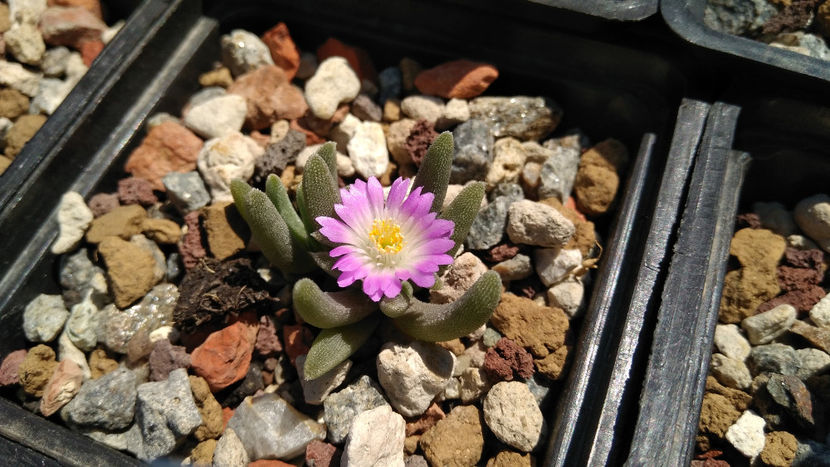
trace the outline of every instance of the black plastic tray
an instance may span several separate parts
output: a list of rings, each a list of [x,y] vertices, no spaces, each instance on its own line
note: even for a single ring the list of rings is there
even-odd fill
[[[89,110],[90,114],[38,168],[38,177],[23,186],[15,200],[0,215],[0,224],[16,228],[0,230],[0,270],[4,274],[0,279],[0,356],[23,345],[21,318],[24,305],[40,292],[56,292],[57,259],[47,249],[56,236],[54,214],[61,194],[70,189],[87,196],[99,190],[113,190],[127,156],[143,137],[142,123],[155,111],[177,112],[197,87],[197,76],[219,57],[219,32],[243,27],[258,33],[284,20],[298,44],[311,50],[331,35],[367,49],[379,69],[407,55],[427,65],[461,56],[491,62],[498,65],[501,75],[488,94],[543,94],[553,97],[566,111],[560,128],[578,127],[597,138],[615,136],[624,142],[633,155],[615,226],[601,226],[608,241],[575,355],[574,368],[582,368],[589,379],[594,371],[609,373],[613,358],[601,358],[588,365],[580,362],[593,356],[592,331],[603,322],[603,340],[620,325],[618,316],[608,321],[607,314],[621,305],[610,298],[632,296],[633,277],[619,276],[617,266],[639,265],[646,239],[642,226],[648,226],[677,108],[686,83],[665,57],[553,31],[530,18],[506,17],[441,2],[306,2],[272,1],[206,2],[203,11],[195,0],[149,1],[156,14],[147,36],[133,46],[134,59],[113,71],[112,96]],[[77,443],[31,443],[13,427],[0,426],[0,433],[68,464],[75,464]],[[578,390],[586,380],[573,378],[560,387],[562,395]],[[490,33],[496,29],[510,32],[509,42]],[[93,452],[127,457],[99,445]],[[80,436],[55,425],[55,429],[74,440]],[[16,415],[34,420],[39,417],[17,409]],[[595,401],[583,399],[574,403],[591,405]],[[637,325],[630,325],[629,332],[637,333]]]
[[[711,29],[703,21],[704,10],[708,0],[660,0],[660,9],[664,20],[673,31],[690,43],[724,56],[719,57],[715,61],[725,69],[732,71],[743,67],[748,69],[745,73],[756,79],[758,73],[765,74],[786,72],[780,77],[780,81],[787,81],[787,86],[795,86],[791,79],[805,78],[811,81],[820,81],[813,84],[826,86],[830,79],[830,62],[788,50],[773,47],[765,43]],[[728,79],[728,75],[721,75],[719,79]]]
[[[557,8],[569,10],[609,20],[622,21],[636,21],[643,20],[655,14],[658,9],[658,0],[530,0],[530,1]]]
[[[125,25],[93,62],[87,72],[42,127],[15,158],[12,163],[0,177],[0,209],[10,202],[23,184],[32,177],[38,176],[34,173],[41,161],[54,157],[52,150],[73,133],[92,110],[107,94],[120,63],[131,59],[128,52],[142,37],[148,34],[149,21],[153,20],[153,7],[149,5],[140,5],[140,0],[119,0],[105,3],[107,19],[111,23],[120,19],[126,19]]]

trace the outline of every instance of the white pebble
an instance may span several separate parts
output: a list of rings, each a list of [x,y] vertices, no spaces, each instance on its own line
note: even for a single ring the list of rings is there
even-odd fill
[[[341,466],[378,466],[401,467],[405,466],[403,457],[405,436],[405,420],[387,405],[383,405],[378,407],[362,412],[355,417],[345,444],[341,461]]]
[[[247,110],[247,105],[244,97],[234,94],[226,94],[199,103],[190,107],[184,117],[184,122],[186,126],[201,136],[207,138],[216,138],[238,131],[242,128]]]
[[[313,76],[305,82],[305,97],[311,111],[318,118],[325,120],[331,119],[341,102],[350,102],[359,94],[361,85],[360,81],[345,59],[341,57],[330,57],[322,62],[317,68]]]
[[[80,243],[87,229],[94,218],[93,214],[86,204],[82,196],[76,192],[68,192],[63,195],[58,209],[57,218],[59,229],[59,234],[57,239],[51,248],[52,253],[57,254],[63,254],[74,250]]]
[[[795,220],[798,225],[808,237],[817,243],[825,251],[830,252],[830,197],[826,194],[817,194],[801,201],[796,205],[794,214]]]
[[[205,142],[197,160],[197,165],[206,185],[210,190],[213,201],[232,201],[232,196],[230,192],[230,181],[236,178],[247,180],[252,176],[256,159],[262,155],[263,150],[254,140],[237,132],[233,132],[222,137],[209,140]]]
[[[435,124],[438,119],[444,114],[444,103],[442,99],[432,96],[414,95],[404,98],[401,102],[401,109],[404,114],[415,120],[426,120],[430,123]]]
[[[750,354],[751,348],[749,341],[743,335],[737,325],[733,324],[717,324],[714,335],[714,343],[719,352],[730,358],[740,361],[745,361]]]
[[[523,452],[530,452],[541,442],[544,420],[535,398],[526,384],[518,381],[511,382],[499,382],[492,387],[484,398],[483,406],[484,418],[487,425],[499,440]]]
[[[537,274],[545,285],[549,287],[567,278],[569,274],[582,264],[582,256],[580,250],[576,249],[542,248],[534,250],[534,261]]]
[[[415,341],[407,345],[388,343],[383,346],[376,360],[378,379],[391,403],[399,413],[409,417],[421,415],[428,407],[433,398],[444,389],[447,380],[451,377],[455,363],[455,357],[451,352],[436,345],[419,341]]]
[[[389,162],[389,155],[386,144],[386,138],[381,124],[376,122],[362,122],[356,127],[353,135],[347,145],[349,156],[352,161],[355,170],[362,178],[376,177],[380,177],[386,172]]]
[[[781,304],[765,312],[754,315],[746,318],[741,322],[741,326],[747,334],[750,342],[754,345],[760,345],[770,343],[777,337],[787,332],[796,319],[796,310],[792,305],[786,304]]]
[[[764,429],[765,423],[764,419],[750,410],[746,410],[741,416],[726,432],[726,439],[739,451],[746,457],[751,459],[760,454],[765,445],[765,438]]]

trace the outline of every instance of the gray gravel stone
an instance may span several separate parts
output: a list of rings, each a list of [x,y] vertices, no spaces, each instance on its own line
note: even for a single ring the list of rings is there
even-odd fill
[[[178,441],[188,435],[202,423],[202,419],[194,400],[187,373],[184,367],[170,372],[167,381],[152,382],[141,384],[137,390],[136,418],[142,434],[144,449],[144,459],[154,459],[170,453],[175,447]]]
[[[506,197],[499,197],[479,211],[471,226],[464,245],[469,249],[475,250],[491,248],[499,243],[503,236],[508,213],[508,207],[514,202]]]
[[[795,349],[787,345],[778,343],[762,345],[754,347],[751,351],[748,362],[749,367],[754,375],[766,372],[769,373],[778,373],[784,375],[793,375],[797,373],[799,363],[799,359]]]
[[[549,141],[545,143],[545,148],[551,151],[551,154],[542,164],[540,175],[540,183],[538,189],[538,195],[539,199],[544,199],[552,197],[556,197],[564,202],[571,194],[577,171],[581,154],[577,148],[553,144]]]
[[[488,97],[476,97],[469,103],[471,118],[483,120],[489,124],[495,137],[512,136],[521,140],[538,140],[548,134],[555,129],[562,117],[562,110],[553,102],[541,97],[515,96],[511,97]]]
[[[484,420],[499,440],[523,452],[530,452],[541,442],[544,420],[535,398],[525,383],[514,381],[512,382],[500,382],[493,386],[484,398],[483,406]]]
[[[576,249],[540,248],[535,250],[534,255],[534,261],[537,274],[545,286],[550,287],[566,279],[571,275],[572,271],[581,265],[583,260],[580,250]]]
[[[742,361],[732,359],[721,354],[717,353],[712,355],[710,362],[710,371],[715,378],[722,384],[728,387],[742,390],[748,388],[752,382],[752,377],[748,368]]]
[[[525,279],[526,278],[533,274],[533,268],[531,262],[530,257],[522,254],[517,254],[515,257],[501,262],[493,266],[492,270],[496,271],[501,277],[502,281],[509,281]]]
[[[62,298],[60,295],[53,295],[41,294],[26,305],[23,315],[23,327],[25,336],[29,341],[36,342],[49,342],[55,339],[61,331],[69,315]]]
[[[99,326],[99,310],[89,296],[81,302],[73,306],[65,327],[65,331],[67,336],[75,346],[84,351],[91,351],[97,344],[97,333]]]
[[[381,121],[383,114],[383,110],[368,96],[364,94],[359,94],[352,103],[351,112],[357,118],[364,121],[372,121],[377,122]]]
[[[400,69],[397,67],[387,67],[378,74],[379,88],[380,86],[378,99],[382,106],[388,98],[396,98],[401,95],[402,85],[402,78]]]
[[[274,65],[269,48],[255,35],[245,30],[237,29],[221,37],[222,59],[223,63],[228,67],[234,76],[240,75],[264,65]]]
[[[313,380],[306,380],[304,374],[304,364],[306,359],[306,355],[302,355],[296,358],[296,367],[306,403],[314,405],[321,405],[331,392],[343,383],[349,370],[352,366],[352,361],[347,359],[325,374]]]
[[[66,67],[70,54],[70,50],[63,46],[57,46],[45,51],[41,64],[41,69],[46,77],[59,78],[66,72]]]
[[[132,423],[135,411],[136,401],[136,376],[131,370],[120,368],[95,380],[90,380],[85,382],[76,396],[61,410],[61,415],[67,422],[85,427],[96,428],[112,431],[124,430]]]
[[[171,172],[163,177],[162,182],[165,186],[168,197],[173,204],[183,215],[196,210],[210,203],[210,197],[199,173],[195,171],[185,173],[175,172]]]
[[[122,311],[117,309],[114,305],[110,305],[101,311],[101,317],[103,337],[98,340],[105,342],[106,346],[117,353],[126,353],[128,341],[140,330],[145,330],[149,333],[162,326],[173,324],[173,312],[179,295],[177,287],[172,284],[164,283],[155,286],[139,303]]]
[[[799,360],[799,367],[796,374],[803,382],[815,375],[827,372],[830,368],[830,354],[818,349],[809,348],[795,350]]]
[[[280,173],[285,169],[288,164],[295,162],[299,153],[306,148],[306,138],[304,134],[296,130],[290,129],[282,139],[268,144],[262,157],[258,158],[255,164],[255,170],[254,175],[251,179],[252,183],[259,184],[264,182],[270,174]]]
[[[712,29],[729,34],[740,35],[750,32],[755,32],[778,11],[773,4],[764,0],[709,0],[706,5],[703,18],[705,24]]]
[[[455,155],[452,163],[450,183],[463,184],[471,180],[483,180],[488,172],[493,159],[494,138],[488,125],[483,121],[476,119],[472,119],[459,125],[453,130]]]
[[[74,293],[75,299],[73,305],[89,294],[94,303],[100,307],[112,301],[107,292],[107,284],[103,269],[94,265],[88,257],[87,249],[83,248],[71,255],[65,255],[61,257],[61,261],[59,278],[61,286],[65,289]],[[67,302],[67,295],[65,292],[63,301]]]
[[[369,376],[365,375],[340,391],[332,393],[323,401],[325,422],[328,428],[328,438],[331,443],[339,444],[345,440],[354,417],[359,413],[383,405],[388,405],[378,386]]]
[[[574,224],[555,209],[544,204],[528,200],[521,200],[510,205],[506,227],[506,231],[511,241],[515,243],[548,247],[560,247],[567,243],[575,232]]]

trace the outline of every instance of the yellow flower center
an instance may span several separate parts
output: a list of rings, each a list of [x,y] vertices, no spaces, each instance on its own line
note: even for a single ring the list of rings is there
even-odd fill
[[[369,235],[375,246],[380,252],[391,253],[398,253],[404,245],[404,240],[401,234],[400,226],[391,220],[375,220],[372,225]]]

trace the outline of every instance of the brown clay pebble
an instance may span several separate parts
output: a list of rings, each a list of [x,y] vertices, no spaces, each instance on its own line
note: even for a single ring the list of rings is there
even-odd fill
[[[340,452],[334,445],[315,439],[306,446],[305,459],[306,465],[317,467],[327,467],[340,465]]]
[[[271,317],[264,315],[260,317],[260,325],[256,340],[255,349],[258,355],[267,357],[282,351],[282,346],[279,339],[274,321]]]
[[[199,78],[199,84],[203,87],[209,87],[216,86],[226,88],[230,86],[233,82],[233,79],[229,69],[225,67],[220,67],[220,68],[204,73]]]
[[[116,306],[122,309],[130,305],[147,294],[156,283],[155,271],[156,261],[152,254],[133,243],[113,236],[105,238],[99,245],[98,251],[107,267],[107,275]]]
[[[219,260],[223,260],[243,250],[250,236],[250,230],[232,202],[218,202],[202,208],[203,227],[207,236],[207,242],[212,256]]]
[[[200,442],[191,450],[189,458],[192,464],[196,466],[207,465],[207,466],[212,465],[214,453],[217,442],[215,439],[207,439]]]
[[[212,392],[218,391],[244,378],[250,365],[254,342],[249,336],[249,332],[245,323],[237,322],[223,329],[210,334],[203,344],[196,348],[191,355],[191,362],[194,372],[206,380]]]
[[[49,379],[57,366],[56,357],[55,352],[49,347],[43,344],[39,344],[29,350],[25,357],[18,368],[19,382],[26,393],[38,397],[42,397],[44,389]]]
[[[433,402],[422,415],[415,420],[411,422],[406,423],[405,436],[421,435],[432,427],[439,421],[445,418],[445,414],[439,405]]]
[[[202,378],[191,374],[189,378],[195,402],[202,418],[202,425],[199,426],[194,433],[197,440],[204,440],[212,438],[218,438],[224,430],[222,408],[216,400],[211,392],[208,383]]]
[[[273,65],[260,67],[238,77],[234,83],[228,87],[228,93],[240,95],[245,98],[247,105],[246,124],[248,128],[258,130],[270,127],[276,121],[282,119],[294,119],[302,117],[308,109],[305,99],[301,90],[291,84],[290,80],[282,69]]]
[[[15,89],[5,88],[0,90],[0,117],[5,117],[12,121],[16,119],[27,112],[29,107],[29,98]]]
[[[704,434],[713,436],[718,439],[722,439],[725,435],[729,427],[739,418],[741,414],[729,401],[726,397],[712,393],[705,393],[703,400],[699,424],[699,431]]]
[[[83,379],[83,373],[80,367],[74,362],[70,360],[64,360],[59,362],[44,389],[43,396],[40,403],[40,411],[44,416],[49,417],[70,401],[80,389]]]
[[[501,301],[494,312],[490,321],[497,330],[521,346],[527,348],[536,358],[543,358],[563,345],[569,328],[569,321],[564,311],[558,308],[542,306],[527,298],[517,296],[511,293],[503,293]]]
[[[106,238],[115,236],[125,240],[129,239],[134,235],[141,233],[145,219],[147,218],[147,213],[141,206],[135,205],[128,206],[119,206],[109,212],[98,217],[93,220],[88,231],[86,233],[86,238],[87,242],[95,244],[102,242]]]
[[[482,417],[477,407],[470,405],[465,406],[461,405],[452,409],[445,419],[439,421],[431,428],[422,435],[419,442],[430,465],[476,465],[482,455],[484,444],[482,425]]]
[[[6,135],[5,142],[6,143],[5,152],[6,157],[13,159],[20,153],[23,147],[37,132],[46,121],[46,116],[38,114],[36,115],[24,115],[19,117],[15,122]]]
[[[184,216],[186,231],[178,248],[182,258],[182,262],[186,269],[190,269],[198,265],[200,261],[207,256],[207,252],[204,246],[199,211],[193,211]]]
[[[150,129],[147,135],[142,142],[130,155],[125,165],[125,170],[134,176],[147,179],[155,190],[166,191],[162,181],[163,176],[170,172],[188,172],[196,169],[196,162],[203,143],[201,139],[185,127],[172,121],[167,121]]]
[[[92,380],[97,379],[104,375],[118,369],[118,363],[116,360],[109,357],[104,349],[95,349],[90,353],[89,363]]]
[[[292,80],[296,74],[300,66],[300,55],[298,50],[290,35],[290,31],[284,22],[280,22],[263,34],[261,39],[269,49],[271,57],[276,66],[280,67],[285,72],[288,82]]]
[[[183,346],[174,346],[166,339],[160,339],[154,346],[149,356],[150,376],[150,381],[162,381],[167,379],[170,372],[179,368],[188,368],[191,362],[190,357]]]
[[[487,461],[486,467],[529,467],[532,465],[530,453],[524,453],[524,454],[511,451],[501,451],[494,457]]]
[[[589,216],[600,216],[609,210],[616,197],[620,180],[620,173],[627,163],[628,155],[625,147],[620,141],[609,139],[599,143],[584,153],[581,157],[573,189],[578,209]]]
[[[445,98],[453,98],[468,99],[480,96],[498,76],[498,71],[493,65],[461,59],[444,63],[433,68],[421,71],[415,79],[414,84],[422,94],[433,95]]]
[[[786,467],[792,465],[798,447],[798,443],[796,439],[792,434],[785,431],[774,431],[766,434],[764,448],[759,457],[763,463],[771,467]]]

